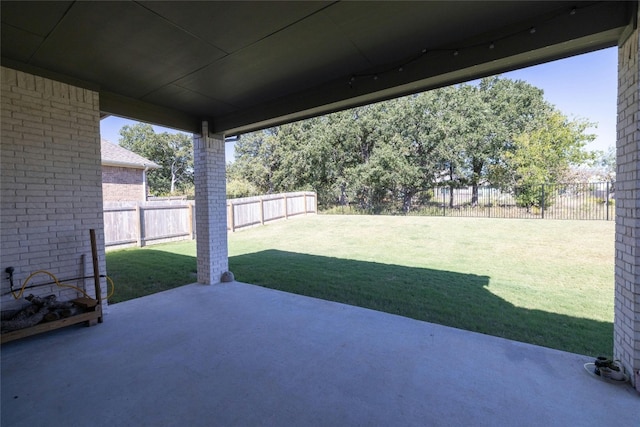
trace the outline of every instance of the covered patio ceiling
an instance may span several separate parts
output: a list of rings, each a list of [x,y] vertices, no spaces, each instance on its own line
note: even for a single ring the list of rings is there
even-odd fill
[[[531,1],[469,2],[191,2],[151,1],[89,2],[72,1],[26,2],[1,1],[2,29],[2,65],[99,91],[102,115],[118,115],[198,133],[202,120],[208,120],[211,132],[231,135],[460,82],[616,45],[630,27],[637,2]]]

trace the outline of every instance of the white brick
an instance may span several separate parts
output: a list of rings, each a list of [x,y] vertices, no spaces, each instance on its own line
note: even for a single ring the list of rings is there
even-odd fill
[[[640,369],[640,354],[637,350],[640,340],[640,323],[633,320],[640,314],[640,254],[640,220],[638,216],[640,185],[638,179],[640,147],[638,145],[639,138],[640,110],[637,100],[639,88],[638,77],[640,73],[638,43],[640,35],[636,29],[631,37],[619,48],[618,65],[619,88],[618,96],[617,157],[616,232],[616,258],[615,277],[616,283],[615,302],[614,341],[614,357],[623,361],[628,371]]]
[[[194,135],[194,149],[196,192],[196,227],[198,234],[197,245],[198,261],[198,279],[199,283],[212,284],[219,283],[223,272],[228,270],[227,226],[226,221],[227,210],[224,184],[225,180],[225,157],[224,138],[220,136],[210,137],[208,131],[208,124],[203,122],[202,136]]]
[[[97,94],[90,91],[0,66],[2,77],[2,91],[0,101],[2,120],[0,155],[2,162],[0,209],[0,244],[1,264],[10,263],[21,273],[17,276],[23,280],[32,272],[39,269],[49,270],[61,278],[77,276],[80,263],[79,252],[86,253],[89,249],[89,232],[83,222],[88,222],[101,233],[102,203],[101,192],[100,165],[99,106]],[[68,296],[76,293],[47,286],[32,290],[38,294],[55,293]],[[99,247],[100,270],[106,270],[103,248]],[[73,197],[76,188],[90,188],[94,191],[82,191],[82,197]],[[13,304],[12,296],[2,296],[1,304]],[[46,277],[38,278],[41,283],[51,280]],[[76,218],[78,214],[87,218]]]

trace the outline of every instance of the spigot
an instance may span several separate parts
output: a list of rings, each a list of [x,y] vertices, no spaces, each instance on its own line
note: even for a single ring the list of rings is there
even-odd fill
[[[12,266],[5,268],[5,272],[7,273],[7,279],[9,280],[10,284],[10,289],[13,290],[13,274],[15,270],[14,267],[10,267]]]

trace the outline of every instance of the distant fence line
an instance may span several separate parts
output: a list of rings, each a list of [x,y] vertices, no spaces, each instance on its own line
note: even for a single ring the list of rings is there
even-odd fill
[[[560,219],[589,220],[615,220],[615,182],[610,182],[593,183],[547,184],[536,186],[541,203],[535,206],[524,207],[519,205],[514,194],[487,186],[479,186],[476,201],[473,200],[472,187],[457,188],[437,187],[418,196],[411,214],[417,215],[471,217]],[[196,238],[195,214],[195,202],[186,200],[157,200],[144,203],[105,203],[104,220],[105,246],[109,248],[122,248]],[[294,192],[233,199],[227,199],[227,230],[232,232],[244,228],[261,225],[271,221],[318,212],[316,192]],[[347,213],[352,209],[345,207],[342,213]]]
[[[507,192],[491,186],[478,186],[477,201],[473,197],[473,190],[471,186],[453,189],[449,186],[439,186],[418,193],[413,199],[409,215],[426,216],[475,217],[500,218],[548,219],[591,220],[615,220],[615,182],[598,182],[590,183],[544,184],[528,187],[525,194],[536,200],[535,205],[525,206],[518,202],[518,193],[524,189],[517,189],[513,192]],[[329,212],[339,214],[397,214],[402,210],[399,205],[390,206],[385,204],[363,208],[354,203],[348,205],[333,207]]]
[[[196,231],[194,210],[196,202],[184,200],[153,200],[145,203],[125,202],[113,202],[105,203],[104,212],[104,224],[105,246],[112,249],[136,246],[140,247],[152,244],[191,239],[196,239]],[[315,192],[294,192],[227,200],[227,229],[233,232],[239,229],[263,224],[267,222],[310,213],[317,213],[317,197]]]
[[[478,197],[476,202],[472,203],[472,187],[451,190],[449,187],[438,187],[433,190],[433,198],[422,206],[419,212],[426,215],[504,218],[553,219],[586,220],[615,220],[615,182],[599,182],[594,183],[541,184],[527,188],[528,194],[534,194],[538,203],[533,206],[523,206],[517,202],[517,194],[522,189],[516,189],[515,194],[488,186],[479,186],[478,191]]]
[[[305,215],[309,213],[317,213],[317,196],[315,192],[294,192],[233,199],[227,200],[227,229],[233,232],[238,229],[257,225],[261,225],[267,222],[279,219],[285,219],[292,216],[299,215]]]

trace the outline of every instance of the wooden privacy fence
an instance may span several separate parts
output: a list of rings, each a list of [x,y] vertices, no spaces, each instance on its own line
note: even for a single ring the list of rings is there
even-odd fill
[[[195,215],[195,205],[194,201],[178,200],[164,200],[141,203],[105,203],[104,212],[104,224],[105,246],[109,248],[139,247],[159,243],[196,238]],[[317,197],[315,192],[294,192],[227,200],[227,229],[232,232],[239,229],[259,225],[271,221],[317,212]]]
[[[285,193],[250,197],[227,200],[227,229],[233,232],[241,228],[258,225],[262,225],[267,222],[280,219],[284,219],[298,215],[306,215],[310,213],[317,213],[317,195],[313,192],[295,192],[291,193]]]
[[[104,212],[105,247],[112,247],[147,246],[145,245],[195,238],[195,226],[194,203],[190,201],[156,201],[137,204],[105,205]]]

